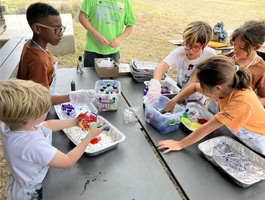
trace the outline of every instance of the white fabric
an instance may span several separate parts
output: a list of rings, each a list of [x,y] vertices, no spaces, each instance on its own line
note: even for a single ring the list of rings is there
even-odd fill
[[[58,61],[57,59],[54,65],[53,64],[54,68],[54,73],[52,82],[50,86],[50,94],[53,95],[54,93],[56,84],[57,76]]]
[[[11,174],[9,180],[7,188],[7,195],[9,200],[23,199],[27,199],[34,196],[38,190],[42,188],[42,182],[47,173],[48,169],[48,163],[52,160],[56,153],[57,149],[51,145],[51,130],[41,126],[42,125],[38,126],[36,131],[11,131],[9,127],[2,123],[1,126],[1,135],[3,146],[3,150],[5,158]]]
[[[154,104],[156,101],[157,103],[157,101],[161,95],[161,85],[159,81],[155,79],[151,79],[150,83],[149,84],[148,93],[146,95],[149,102],[149,103]]]
[[[172,51],[164,60],[170,67],[175,66],[176,66],[178,74],[177,78],[177,82],[179,86],[184,87],[195,70],[195,65],[201,61],[202,60],[212,55],[216,55],[215,51],[211,48],[208,47],[204,48],[200,57],[194,60],[189,60],[186,55],[186,53],[184,47],[178,47],[178,48]],[[195,93],[189,97],[189,100],[199,100],[204,104],[207,97],[202,94],[198,92]]]
[[[227,127],[231,132],[232,133],[246,145],[257,152],[262,153],[260,154],[265,155],[265,137],[264,135],[260,135],[247,130],[248,129],[243,128],[243,127],[237,132],[234,131],[228,127]]]
[[[87,104],[95,100],[96,92],[92,89],[90,90],[85,90],[71,91],[69,94],[69,98],[71,103],[74,104]]]
[[[177,83],[182,87],[184,87],[188,81],[195,69],[194,65],[196,64],[207,57],[212,55],[216,55],[215,51],[211,48],[206,47],[202,52],[201,56],[197,59],[193,60],[188,60],[184,47],[178,47],[169,54],[164,60],[170,67],[175,66],[176,66],[178,73],[177,79]]]

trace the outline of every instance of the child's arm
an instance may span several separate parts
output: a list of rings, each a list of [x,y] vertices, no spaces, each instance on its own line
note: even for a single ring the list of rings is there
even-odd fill
[[[198,83],[194,83],[190,85],[183,90],[172,99],[166,103],[165,102],[164,108],[165,112],[173,112],[175,106],[177,102],[185,100],[185,98],[196,92],[196,84]]]
[[[187,83],[186,84],[182,89],[182,90],[187,87],[193,83],[196,83],[198,79],[197,78],[195,70],[190,77]]]
[[[78,121],[78,119],[76,118],[72,119],[64,120],[52,120],[44,121],[42,125],[43,126],[47,128],[52,130],[52,132],[61,130],[65,128],[69,128],[77,125]]]
[[[51,96],[51,99],[52,105],[56,105],[68,102],[70,101],[69,96],[69,94],[65,95],[57,95],[59,96],[55,95]]]
[[[82,142],[76,146],[76,147],[66,154],[58,150],[57,151],[54,157],[50,162],[48,165],[51,167],[60,168],[71,168],[79,159],[83,154],[88,145],[91,140],[92,139],[98,136],[106,126],[105,125],[100,128],[98,128],[96,127],[100,124],[98,122],[96,125],[92,127],[90,131]]]
[[[169,140],[160,141],[157,145],[157,146],[159,150],[162,149],[166,148],[168,149],[163,152],[166,153],[167,153],[171,151],[176,151],[181,150],[197,142],[208,135],[208,134],[224,125],[220,122],[214,117],[212,117],[208,122],[204,124],[182,140],[181,141]]]
[[[156,68],[153,75],[153,78],[159,81],[160,83],[164,72],[169,69],[170,66],[164,61],[162,61]]]
[[[123,32],[120,36],[116,38],[111,41],[110,40],[109,46],[113,48],[116,48],[121,45],[119,44],[126,38],[130,35],[134,28],[134,26],[132,25],[128,26],[126,26]]]

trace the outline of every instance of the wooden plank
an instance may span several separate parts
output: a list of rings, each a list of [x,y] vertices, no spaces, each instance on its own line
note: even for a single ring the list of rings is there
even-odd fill
[[[9,40],[11,40],[12,41],[6,43],[3,48],[0,49],[0,59],[1,63],[0,68],[0,80],[6,80],[8,79],[16,76],[18,64],[20,60],[21,53],[25,43],[25,38],[20,37],[16,37]],[[4,56],[5,54],[5,58]]]
[[[7,41],[6,43],[0,50],[0,68],[2,65],[8,57],[9,57],[19,44],[23,38],[24,37],[14,37]]]

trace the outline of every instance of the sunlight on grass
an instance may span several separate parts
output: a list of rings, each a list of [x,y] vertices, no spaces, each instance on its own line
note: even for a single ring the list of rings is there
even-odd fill
[[[161,62],[176,46],[173,45],[167,42],[167,40],[182,39],[182,36],[178,32],[183,30],[186,25],[193,21],[199,20],[207,22],[211,25],[219,21],[223,21],[227,30],[232,30],[236,28],[241,24],[248,20],[259,20],[264,19],[265,7],[265,1],[247,0],[236,1],[224,0],[198,0],[194,1],[178,0],[179,1],[171,0],[166,1],[162,0],[131,0],[131,1],[137,24],[132,34],[121,43],[121,62],[129,63],[133,59],[157,62]],[[83,55],[83,51],[85,43],[86,31],[78,21],[77,18],[83,0],[69,0],[59,1],[47,0],[44,2],[51,2],[54,7],[54,2],[59,3],[58,9],[60,13],[71,13],[73,17],[73,25],[76,51],[74,54],[62,55],[57,56],[59,60],[59,67],[75,67],[76,58],[80,55]],[[26,6],[36,2],[35,0],[6,0],[0,2],[8,6],[8,14],[16,14],[16,8]]]

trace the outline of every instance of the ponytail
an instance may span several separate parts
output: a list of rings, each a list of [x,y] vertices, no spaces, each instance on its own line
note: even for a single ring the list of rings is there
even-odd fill
[[[235,72],[233,84],[229,87],[241,90],[245,88],[251,87],[250,86],[251,82],[251,78],[249,70],[244,67],[239,67],[238,65],[238,70],[236,71]]]
[[[251,78],[249,70],[243,67],[236,66],[231,59],[222,55],[214,55],[216,56],[211,56],[205,59],[196,65],[197,77],[203,89],[206,87],[213,87],[217,85],[223,85],[234,89],[238,89],[242,90],[242,89],[250,87],[251,82]]]

